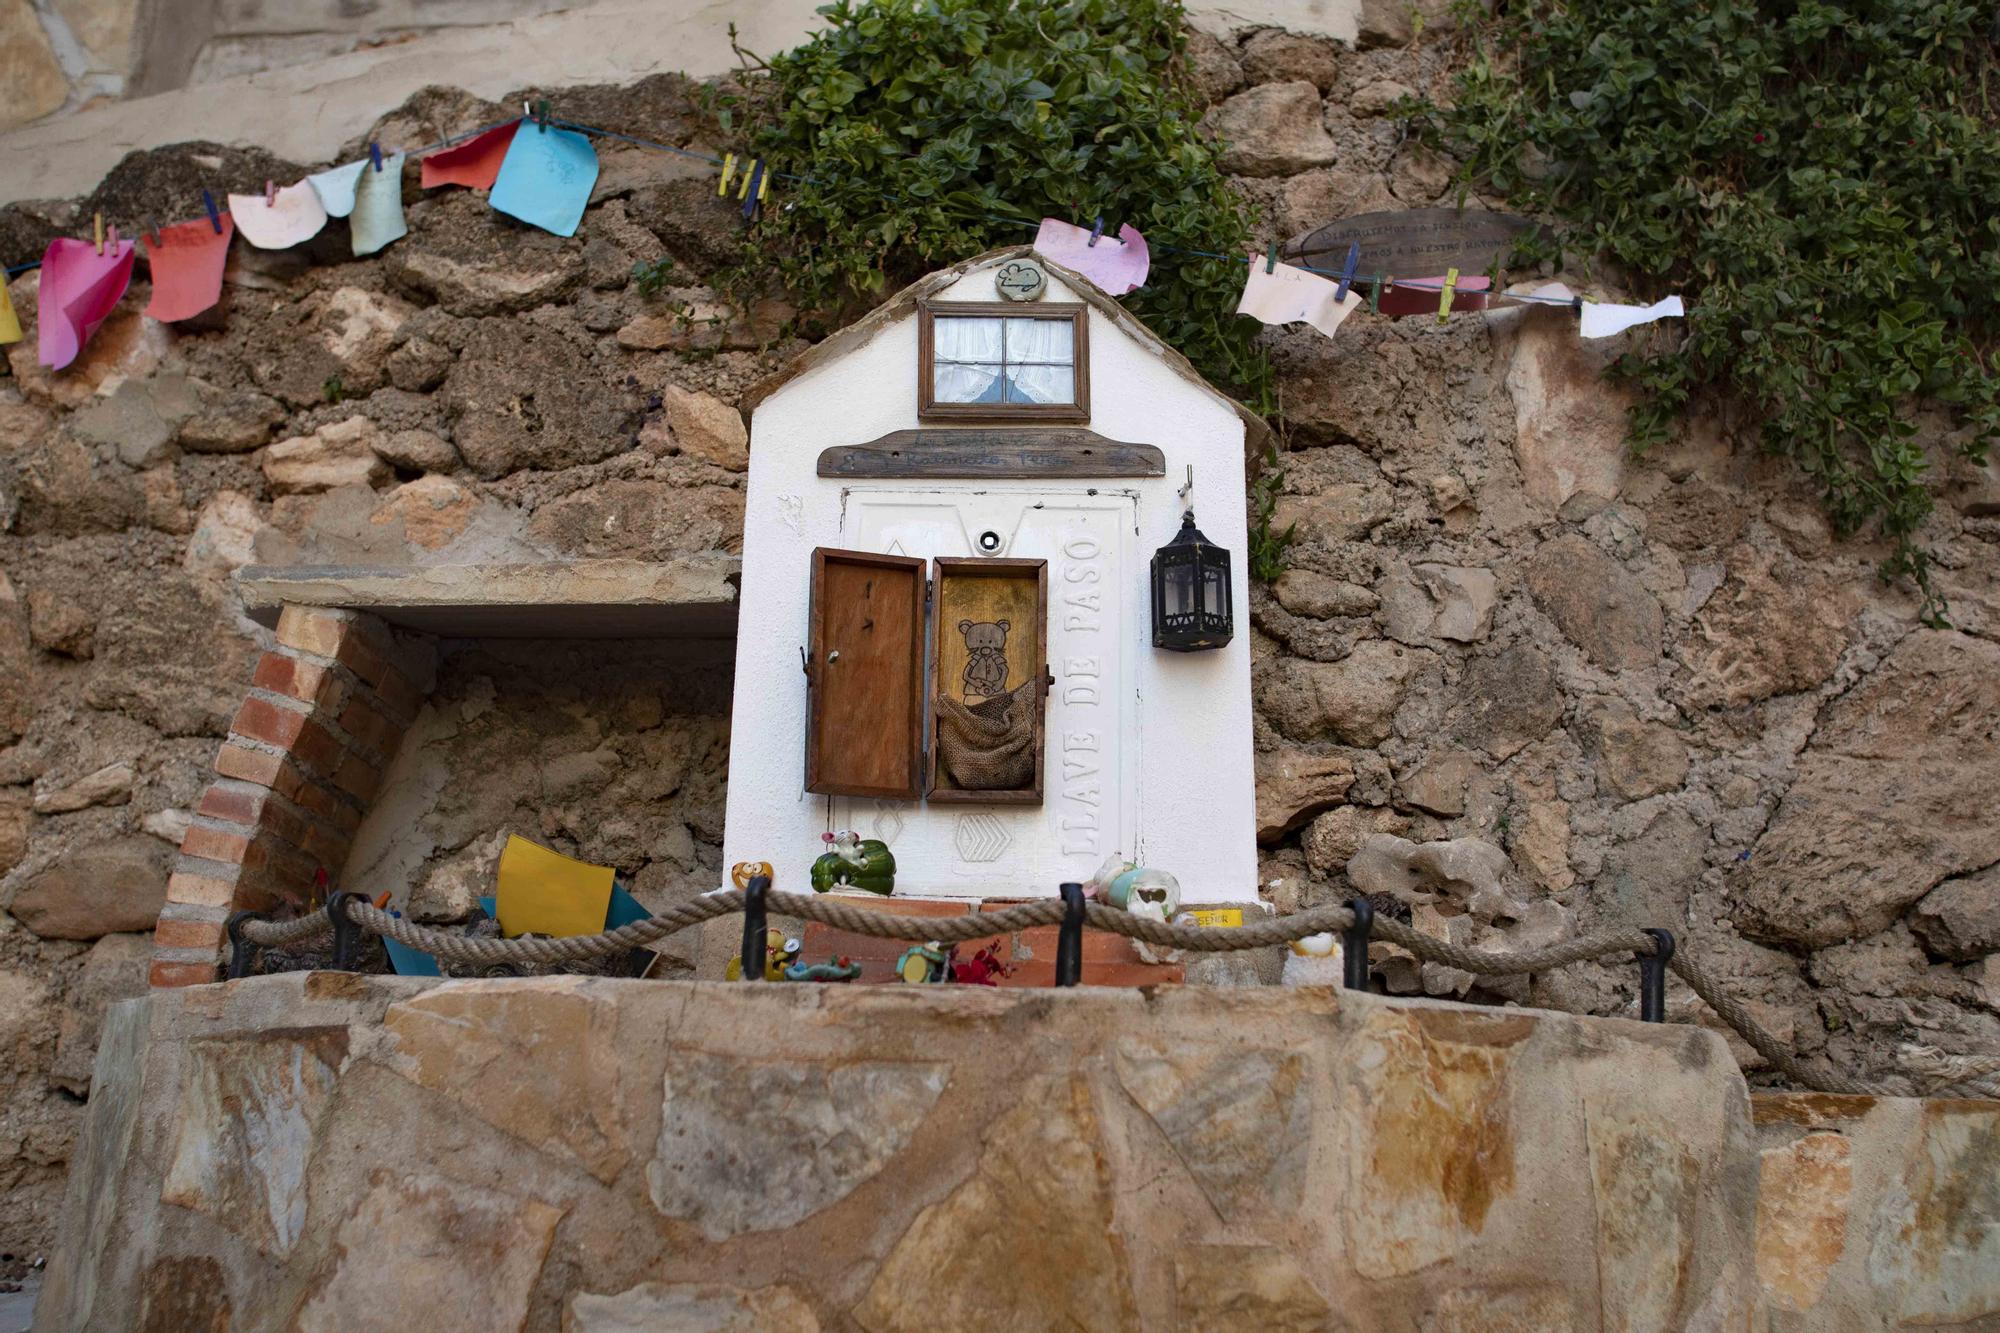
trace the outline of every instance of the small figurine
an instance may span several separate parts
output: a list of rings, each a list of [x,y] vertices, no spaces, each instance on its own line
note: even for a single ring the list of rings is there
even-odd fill
[[[794,964],[785,968],[783,976],[786,981],[827,982],[848,982],[859,976],[862,969],[847,956],[832,957],[824,964]]]
[[[950,950],[937,940],[922,945],[914,946],[904,951],[897,960],[896,969],[898,976],[906,983],[934,983],[944,981],[948,975],[950,956]]]
[[[764,980],[773,982],[785,979],[785,970],[797,960],[802,948],[801,942],[795,938],[787,938],[781,930],[770,928],[766,933]],[[725,970],[725,979],[731,981],[742,980],[741,958],[732,957]]]
[[[842,830],[836,833],[822,834],[822,840],[831,845],[831,850],[817,858],[812,865],[810,879],[813,891],[824,893],[835,887],[851,887],[886,896],[892,893],[896,866],[894,857],[885,843],[875,839],[862,840],[853,830]]]
[[[732,867],[731,874],[732,883],[738,890],[746,890],[752,878],[761,876],[775,882],[775,872],[770,862],[738,862]]]
[[[1340,986],[1343,981],[1343,953],[1337,934],[1325,932],[1293,940],[1283,960],[1281,983],[1286,986]]]
[[[1181,890],[1175,877],[1168,872],[1139,866],[1114,852],[1098,870],[1086,888],[1086,896],[1135,914],[1167,922],[1180,910]]]
[[[999,959],[1000,944],[995,942],[975,953],[969,961],[954,964],[950,972],[949,980],[954,983],[989,986],[996,986],[999,979],[1008,975],[1013,971],[1013,967]]]

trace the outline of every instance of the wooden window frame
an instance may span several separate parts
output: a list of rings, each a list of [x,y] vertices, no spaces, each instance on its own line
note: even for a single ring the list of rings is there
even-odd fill
[[[919,302],[919,420],[966,423],[1087,422],[1090,418],[1088,307],[1085,303],[985,302]],[[954,317],[1018,318],[1053,320],[1069,319],[1073,330],[1074,404],[1044,404],[939,403],[935,401],[934,319],[939,316]]]

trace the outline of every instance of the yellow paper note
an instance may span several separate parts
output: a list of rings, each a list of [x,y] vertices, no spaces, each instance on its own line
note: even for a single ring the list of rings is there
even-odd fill
[[[8,291],[5,275],[0,273],[0,345],[8,344],[20,341],[25,337]]]
[[[1227,928],[1240,927],[1243,923],[1242,910],[1237,908],[1212,908],[1210,909],[1191,909],[1184,914],[1192,919],[1191,924],[1209,928]]]
[[[605,926],[615,874],[611,867],[598,866],[575,860],[511,834],[498,864],[497,915],[503,936],[511,937],[526,933],[563,936],[599,933]]]

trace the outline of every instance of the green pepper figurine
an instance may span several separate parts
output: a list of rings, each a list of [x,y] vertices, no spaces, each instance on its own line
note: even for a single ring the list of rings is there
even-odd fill
[[[893,892],[895,860],[886,843],[876,839],[862,840],[853,830],[842,830],[837,833],[825,833],[822,837],[832,849],[815,860],[811,868],[810,881],[815,892],[826,892],[836,887],[854,888],[886,896]]]

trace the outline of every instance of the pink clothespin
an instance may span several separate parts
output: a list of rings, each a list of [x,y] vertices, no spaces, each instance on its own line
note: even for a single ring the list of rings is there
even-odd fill
[[[277,188],[273,180],[267,179],[265,186],[265,200],[267,207],[274,207]]]

